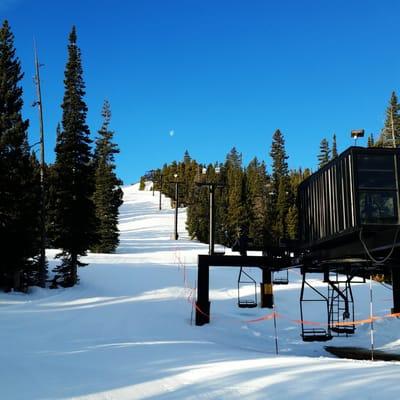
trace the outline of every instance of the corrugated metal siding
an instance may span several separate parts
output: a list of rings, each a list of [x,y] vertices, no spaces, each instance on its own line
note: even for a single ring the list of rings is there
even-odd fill
[[[382,216],[379,208],[376,222],[370,219],[367,224],[373,223],[375,227],[379,225],[384,226],[400,224],[399,215],[399,179],[398,160],[400,156],[400,149],[352,147],[304,181],[299,188],[299,221],[300,239],[304,245],[310,246],[359,229],[362,224],[366,224],[364,215],[364,223],[361,217],[361,213],[365,213],[365,199],[363,205],[363,211],[359,210],[361,201],[360,193],[367,193],[372,199],[375,193],[390,200],[391,196],[394,200],[390,204],[394,203],[395,211],[386,211]],[[387,160],[392,159],[394,177],[396,184],[387,186],[382,180],[387,175],[381,161],[382,157]],[[379,182],[376,188],[368,186],[370,183],[358,179],[366,171],[377,176],[370,176],[370,182]],[[364,169],[357,170],[358,159],[364,159]],[[371,169],[365,169],[365,159],[371,164]]]
[[[353,167],[353,156],[350,151],[313,175],[301,185],[299,190],[300,224],[300,237],[303,243],[316,243],[347,231],[353,230],[356,226],[356,218]]]

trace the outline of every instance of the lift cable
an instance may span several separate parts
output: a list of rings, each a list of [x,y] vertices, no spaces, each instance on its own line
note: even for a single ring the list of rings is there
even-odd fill
[[[386,284],[382,282],[377,282],[379,283],[386,289],[390,291],[394,290]]]
[[[376,264],[380,265],[386,263],[392,255],[395,249],[396,243],[397,243],[397,239],[400,229],[400,227],[396,229],[396,231],[393,243],[390,251],[388,255],[381,260],[377,260],[371,253],[362,237],[362,233],[363,229],[362,227],[359,234],[359,238],[362,245],[367,255],[370,259],[372,261]]]

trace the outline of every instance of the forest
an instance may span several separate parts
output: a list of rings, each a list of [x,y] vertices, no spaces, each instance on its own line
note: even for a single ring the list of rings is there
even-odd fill
[[[105,100],[102,112],[103,123],[94,139],[86,122],[87,108],[84,100],[85,88],[81,58],[81,51],[77,43],[77,32],[73,26],[68,39],[68,56],[64,76],[64,95],[61,105],[63,118],[56,131],[55,163],[47,164],[38,160],[36,144],[30,145],[28,139],[29,121],[23,118],[23,88],[19,85],[24,75],[14,45],[14,36],[6,19],[0,28],[0,238],[2,258],[0,265],[0,288],[6,291],[26,291],[29,286],[37,285],[43,287],[50,283],[51,288],[74,286],[78,281],[78,267],[83,265],[79,259],[89,251],[110,253],[114,251],[119,244],[118,221],[118,209],[122,202],[121,182],[115,174],[115,154],[120,151],[113,141],[114,132],[110,129],[111,105]],[[61,250],[58,256],[60,262],[50,280],[45,255],[45,248],[56,248]]]

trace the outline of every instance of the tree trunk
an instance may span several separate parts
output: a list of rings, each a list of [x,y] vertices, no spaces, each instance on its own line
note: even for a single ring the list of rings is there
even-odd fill
[[[78,257],[76,253],[72,253],[71,256],[71,286],[74,286],[77,282],[77,271]]]

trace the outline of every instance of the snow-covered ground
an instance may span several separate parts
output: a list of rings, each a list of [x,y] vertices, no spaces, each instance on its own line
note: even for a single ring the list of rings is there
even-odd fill
[[[321,343],[303,343],[300,337],[300,326],[292,320],[300,319],[299,306],[300,276],[294,271],[290,273],[290,285],[275,287],[279,355],[275,355],[275,338],[273,320],[251,321],[269,314],[270,309],[237,309],[237,268],[211,268],[211,324],[201,327],[191,325],[192,307],[191,300],[197,274],[197,253],[207,253],[208,246],[188,240],[185,230],[185,209],[179,211],[179,241],[171,240],[174,214],[167,199],[163,199],[164,210],[158,212],[158,192],[154,198],[150,191],[138,192],[138,184],[124,188],[124,201],[120,217],[121,243],[116,255],[91,254],[83,260],[91,265],[79,270],[80,284],[74,288],[53,290],[35,288],[28,294],[0,294],[0,399],[97,399],[306,399],[398,399],[400,363],[339,360],[326,353]],[[392,318],[386,318],[375,322],[375,343],[377,347],[399,351],[400,322]],[[374,315],[388,315],[391,305],[391,292],[381,285],[373,283]],[[335,339],[328,344],[370,347],[370,326],[366,324],[358,327],[354,337]],[[369,318],[369,286],[364,284],[355,286],[356,319]],[[316,322],[322,319],[322,308],[304,317]],[[260,282],[260,271],[255,267],[249,271]],[[57,251],[49,250],[48,255],[52,267],[56,264],[52,259]]]

